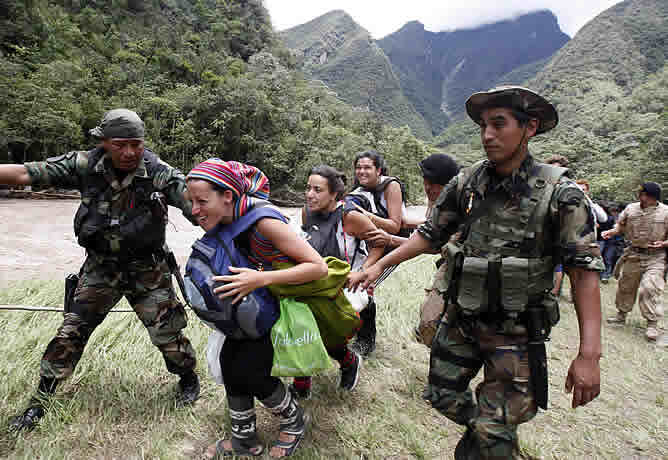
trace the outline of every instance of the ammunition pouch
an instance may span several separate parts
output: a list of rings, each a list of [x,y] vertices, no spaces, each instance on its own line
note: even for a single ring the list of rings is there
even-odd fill
[[[464,259],[464,254],[462,248],[457,244],[450,242],[448,242],[443,248],[442,252],[447,263],[443,276],[443,286],[445,289],[445,302],[447,306],[451,302],[457,302],[459,286],[458,286],[460,277],[461,279],[462,266]]]
[[[529,342],[544,342],[548,340],[552,325],[551,325],[545,309],[543,306],[528,306],[522,316],[523,322],[526,327],[529,340]]]
[[[68,274],[65,280],[64,308],[64,314],[70,313],[72,309],[72,304],[75,292],[79,282],[80,277],[76,274]]]

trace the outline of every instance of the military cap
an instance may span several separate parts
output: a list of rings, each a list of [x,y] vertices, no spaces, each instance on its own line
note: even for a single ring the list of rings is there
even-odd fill
[[[544,133],[550,130],[556,126],[558,122],[558,115],[555,107],[544,98],[531,90],[518,86],[499,86],[484,92],[478,92],[471,95],[466,102],[466,109],[469,116],[476,124],[481,124],[481,114],[483,110],[492,107],[505,107],[517,110],[539,120],[539,124],[536,134]]]
[[[106,112],[99,125],[88,131],[92,136],[102,139],[116,138],[133,139],[143,139],[145,132],[144,123],[136,112],[127,109],[119,108]]]
[[[661,187],[658,183],[652,182],[645,182],[640,187],[639,192],[643,192],[650,196],[654,197],[657,201],[661,201]]]
[[[445,185],[459,172],[459,167],[455,160],[449,156],[444,154],[433,154],[419,162],[419,166],[422,172],[423,177],[436,184]]]

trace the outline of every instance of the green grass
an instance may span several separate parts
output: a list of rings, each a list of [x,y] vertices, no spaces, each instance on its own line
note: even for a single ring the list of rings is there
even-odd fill
[[[174,405],[177,378],[167,372],[159,352],[151,345],[144,328],[132,313],[111,314],[93,335],[75,374],[63,384],[38,430],[14,436],[4,430],[9,417],[22,411],[37,383],[40,356],[62,320],[58,313],[0,312],[0,329],[5,337],[0,343],[0,365],[3,377],[0,381],[0,458],[14,459],[167,459],[198,458],[209,443],[229,433],[224,389],[208,379],[204,352],[209,331],[192,315],[186,332],[198,353],[203,396],[193,408],[177,409]],[[337,390],[338,371],[315,378],[313,398],[304,403],[312,415],[312,428],[294,459],[449,459],[463,429],[431,409],[420,397],[427,378],[428,350],[411,338],[424,292],[434,270],[431,256],[424,256],[401,266],[378,290],[379,348],[365,363],[359,387],[351,394]],[[562,318],[548,347],[550,371],[550,409],[519,429],[523,451],[532,457],[550,459],[600,458],[613,459],[668,459],[668,416],[665,393],[668,381],[666,349],[657,348],[644,340],[644,322],[635,308],[626,327],[603,327],[602,396],[584,408],[570,410],[570,396],[563,393],[565,374],[578,346],[577,323],[572,304],[562,301]],[[62,305],[63,282],[21,283],[0,292],[0,304]],[[267,443],[277,437],[277,421],[263,409],[258,410],[260,436]],[[604,316],[613,315],[615,282],[601,286]]]

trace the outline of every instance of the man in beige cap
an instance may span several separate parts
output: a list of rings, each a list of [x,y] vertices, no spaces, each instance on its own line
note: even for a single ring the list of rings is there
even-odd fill
[[[86,249],[87,257],[65,306],[64,320],[57,333],[45,350],[40,367],[40,380],[37,393],[30,401],[28,409],[11,421],[11,429],[32,429],[46,411],[45,401],[55,390],[58,383],[72,374],[92,333],[118,301],[125,296],[147,329],[152,342],[161,352],[169,372],[180,376],[178,404],[190,404],[199,397],[199,380],[195,372],[196,356],[190,342],[182,333],[187,321],[184,307],[176,297],[164,251],[168,204],[179,208],[190,218],[191,204],[186,197],[185,179],[181,172],[163,162],[152,152],[144,147],[144,123],[135,112],[125,109],[115,109],[106,113],[99,126],[89,132],[102,142],[91,151],[75,151],[43,161],[18,165],[0,165],[0,184],[19,185],[50,185],[81,190],[81,204],[74,218],[74,229],[80,245]]]
[[[662,296],[665,285],[666,257],[666,248],[668,248],[668,207],[661,202],[661,186],[654,182],[645,182],[638,191],[639,201],[628,205],[619,216],[614,228],[603,232],[602,237],[607,240],[621,233],[632,244],[624,250],[623,260],[616,298],[617,315],[606,320],[612,324],[624,324],[628,313],[632,310],[637,295],[641,314],[647,320],[646,339],[655,342],[659,334],[658,323],[663,316]]]
[[[448,183],[436,202],[430,218],[406,242],[365,270],[364,287],[368,287],[388,266],[402,262],[422,253],[437,250],[446,243],[451,268],[445,273],[447,312],[432,343],[428,386],[424,396],[434,407],[454,422],[467,427],[454,452],[455,459],[513,459],[517,449],[517,426],[533,418],[539,408],[547,408],[547,362],[544,342],[559,319],[557,299],[550,293],[555,265],[561,261],[575,287],[575,306],[580,327],[579,350],[568,371],[565,390],[573,392],[572,408],[585,405],[598,396],[600,389],[600,301],[598,274],[603,268],[588,201],[577,185],[565,177],[566,169],[538,163],[529,153],[528,143],[531,138],[555,127],[558,120],[556,109],[541,96],[526,88],[508,85],[472,95],[466,103],[467,113],[480,127],[480,137],[488,158],[464,169]],[[475,401],[468,385],[484,366],[484,378],[477,388]],[[447,240],[464,225],[460,242],[454,245]]]

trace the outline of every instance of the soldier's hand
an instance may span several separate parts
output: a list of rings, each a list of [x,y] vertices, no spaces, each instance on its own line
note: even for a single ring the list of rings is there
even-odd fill
[[[214,282],[223,282],[224,284],[214,289],[213,292],[223,299],[228,297],[235,296],[231,303],[235,304],[245,296],[256,289],[266,286],[266,279],[265,272],[263,272],[247,268],[239,268],[230,266],[228,270],[236,275],[224,275],[211,277]]]
[[[613,230],[606,230],[601,233],[601,237],[606,240],[613,236],[612,233]]]
[[[572,362],[567,375],[565,386],[565,391],[569,393],[573,392],[572,404],[572,408],[576,408],[585,405],[597,397],[600,393],[600,367],[598,358],[586,358],[579,354]]]
[[[385,246],[389,245],[391,241],[391,235],[385,231],[381,229],[375,229],[366,232],[362,235],[362,239],[369,243],[374,247]]]
[[[375,264],[364,270],[364,278],[361,279],[359,285],[361,288],[367,290],[368,294],[373,296],[373,291],[374,287],[373,283],[379,278],[383,270],[379,264]]]

